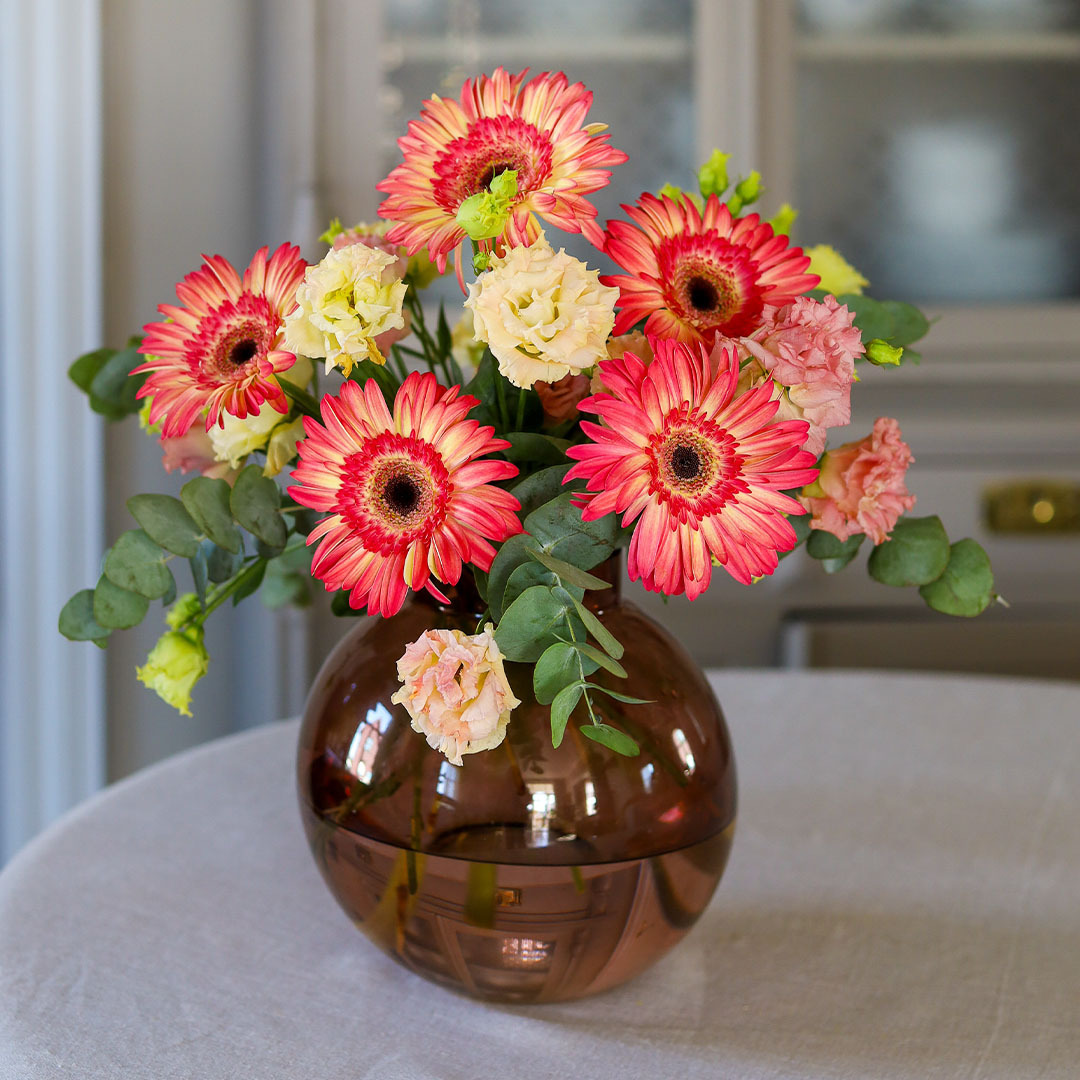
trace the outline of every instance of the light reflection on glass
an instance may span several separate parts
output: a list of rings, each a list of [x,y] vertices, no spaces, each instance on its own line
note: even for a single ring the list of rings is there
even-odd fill
[[[644,765],[641,770],[641,775],[643,787],[646,792],[651,792],[654,769],[653,763],[649,762]]]
[[[586,781],[584,786],[585,794],[585,811],[587,816],[595,815],[597,811],[597,802],[596,798],[595,787],[592,781]]]
[[[530,793],[527,843],[533,847],[545,846],[549,843],[551,826],[555,811],[555,792],[554,785],[549,783],[531,782],[526,784]]]
[[[457,782],[457,767],[452,765],[449,761],[444,761],[440,766],[436,784],[436,792],[446,800],[451,801],[455,798]]]
[[[693,774],[696,764],[695,759],[687,738],[681,729],[676,728],[672,733],[672,737],[675,747],[676,752],[684,767],[684,771],[689,775]]]
[[[373,775],[373,767],[383,732],[389,727],[392,717],[382,702],[367,710],[364,722],[358,726],[351,742],[345,763],[345,769],[363,783],[370,783]]]
[[[501,951],[503,961],[509,966],[530,967],[547,964],[554,947],[554,942],[530,938],[508,937],[503,939]]]

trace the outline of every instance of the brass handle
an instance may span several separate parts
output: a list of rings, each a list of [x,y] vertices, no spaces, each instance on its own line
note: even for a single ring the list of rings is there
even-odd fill
[[[988,489],[983,494],[983,518],[988,529],[993,532],[1007,534],[1080,533],[1080,484],[1047,480],[1019,480]]]

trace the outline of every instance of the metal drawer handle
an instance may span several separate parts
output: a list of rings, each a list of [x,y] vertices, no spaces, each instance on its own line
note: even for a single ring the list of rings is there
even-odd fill
[[[984,490],[982,500],[983,518],[988,531],[1004,534],[1080,533],[1080,484],[1057,481],[1037,480],[1019,480]]]

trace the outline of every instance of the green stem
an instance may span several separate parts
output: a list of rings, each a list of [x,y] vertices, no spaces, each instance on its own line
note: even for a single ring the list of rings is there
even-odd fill
[[[515,430],[519,431],[523,430],[527,392],[524,388],[520,388],[517,405],[515,426]]]
[[[496,372],[495,377],[496,394],[503,434],[510,430],[509,423],[509,413],[506,399],[505,384],[505,378],[500,374]]]
[[[279,384],[287,397],[304,413],[316,419],[321,419],[318,403],[316,399],[304,390],[282,379]]]
[[[582,695],[585,701],[590,718],[593,724],[599,724],[594,712],[588,689],[584,686],[582,690]],[[579,676],[582,683],[585,683],[586,677],[583,668],[582,654],[575,649],[576,657],[579,669]],[[572,641],[577,642],[572,622],[568,613],[565,617],[569,634]]]
[[[233,577],[230,581],[226,582],[214,594],[203,611],[193,621],[200,627],[204,624],[207,617],[259,571],[260,567],[264,567],[267,561],[265,558],[259,557]]]

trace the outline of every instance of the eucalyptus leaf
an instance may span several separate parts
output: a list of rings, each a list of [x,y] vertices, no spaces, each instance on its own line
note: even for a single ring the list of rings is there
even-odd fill
[[[230,580],[240,569],[243,559],[240,554],[230,552],[208,540],[203,542],[203,551],[205,555],[206,574],[210,581],[219,584]]]
[[[234,607],[249,596],[259,589],[266,571],[267,560],[260,558],[245,569],[242,580],[236,590],[232,595],[232,603]]]
[[[145,597],[116,585],[103,575],[99,580],[93,595],[93,618],[100,626],[112,629],[127,629],[140,623],[147,613],[150,601]]]
[[[566,451],[571,444],[566,440],[534,432],[509,432],[504,436],[511,445],[502,452],[510,461],[533,464],[562,465],[566,460]]]
[[[562,589],[562,597],[556,597],[552,589],[542,586],[535,586],[526,590],[505,609],[494,634],[501,652],[507,660],[521,662],[536,662],[546,649],[557,640],[557,631],[565,625],[566,618],[573,610],[572,597]]]
[[[929,607],[942,613],[954,616],[971,617],[981,614],[994,599],[994,578],[989,558],[977,541],[966,537],[951,546],[948,564],[940,578],[919,588],[920,594]]]
[[[181,498],[185,507],[198,524],[204,534],[220,546],[233,553],[239,553],[242,549],[241,534],[234,522],[230,504],[231,489],[224,479],[201,476],[188,481],[181,490]]]
[[[184,558],[190,558],[198,551],[201,535],[200,528],[179,499],[163,494],[140,494],[127,499],[127,508],[146,534],[164,549]]]
[[[926,585],[943,575],[949,561],[950,547],[947,535],[939,517],[935,515],[921,518],[902,517],[894,528],[890,539],[874,548],[868,562],[868,571],[871,577],[884,584],[897,587]]]
[[[504,608],[503,596],[511,575],[517,567],[532,562],[526,550],[532,539],[524,534],[517,534],[507,539],[500,547],[488,571],[487,602],[496,622],[501,618]]]
[[[590,724],[582,725],[581,730],[585,736],[594,741],[623,756],[630,757],[637,756],[640,752],[637,743],[627,734],[612,726],[605,724]]]
[[[172,575],[165,563],[166,553],[142,529],[125,531],[118,539],[106,556],[103,573],[113,584],[149,599],[155,599],[165,596],[173,582]]]
[[[192,574],[194,589],[201,606],[205,607],[208,580],[207,547],[213,547],[212,542],[204,541],[197,553],[188,560]]]
[[[583,656],[583,662],[586,666],[585,674],[590,674],[589,667],[593,670],[600,666],[619,678],[628,678],[627,672],[619,662],[600,650],[585,642],[573,641],[575,642],[567,642],[568,646]]]
[[[652,699],[644,699],[624,694],[601,685],[593,683],[585,683],[587,688],[604,694],[618,701],[629,704],[648,704],[653,703]]]
[[[572,504],[573,493],[564,492],[528,515],[524,522],[525,531],[531,535],[534,548],[586,571],[606,560],[614,550],[619,528],[616,514],[608,514],[596,521],[584,521],[580,510]]]
[[[497,364],[490,352],[486,349],[474,376],[465,388],[464,392],[478,399],[479,404],[473,407],[469,414],[470,418],[476,420],[482,425],[500,428],[497,389],[497,381],[500,377],[497,370]]]
[[[559,693],[568,686],[596,670],[596,665],[584,657],[579,658],[577,651],[568,643],[558,642],[548,647],[536,663],[533,674],[534,696],[539,704],[551,704]]]
[[[538,470],[509,490],[521,505],[520,514],[523,520],[536,509],[565,491],[581,485],[579,481],[566,488],[563,484],[563,480],[571,467],[570,462]]]
[[[90,641],[101,642],[108,638],[111,631],[108,627],[104,627],[95,620],[93,610],[95,589],[83,589],[73,595],[64,606],[59,617],[59,632],[71,641]]]
[[[877,338],[889,342],[895,331],[895,324],[892,314],[882,303],[870,297],[853,294],[845,294],[837,298],[840,304],[847,306],[854,316],[854,323],[860,331],[864,345]]]
[[[580,700],[583,690],[582,684],[578,682],[566,687],[557,694],[551,704],[550,716],[552,740],[553,747],[558,748],[563,738],[568,720]]]
[[[358,617],[365,614],[365,608],[353,609],[349,603],[350,590],[344,589],[334,593],[331,602],[331,610],[334,615],[340,617]]]
[[[929,320],[919,309],[908,303],[897,301],[882,301],[881,305],[893,320],[893,332],[889,341],[891,345],[903,347],[921,339],[928,333],[930,326]]]
[[[538,563],[530,561],[514,568],[507,581],[502,598],[503,608],[507,607],[519,596],[530,587],[540,585],[551,587],[559,584],[559,578]]]
[[[844,568],[853,560],[865,539],[865,534],[856,534],[843,541],[825,530],[812,530],[806,544],[807,553],[815,559],[821,561],[824,569],[829,573],[835,573]]]
[[[92,381],[108,360],[116,354],[116,350],[108,348],[101,348],[82,355],[71,364],[68,370],[68,376],[75,385],[84,392],[89,393]]]
[[[529,556],[566,583],[585,590],[599,590],[611,588],[611,584],[553,556],[529,546],[527,550]]]
[[[624,647],[604,625],[595,614],[591,611],[580,601],[564,589],[556,587],[552,592],[558,600],[572,604],[588,632],[607,653],[616,660],[621,659],[624,653]]]
[[[111,419],[119,419],[139,411],[140,404],[136,396],[148,374],[130,375],[131,370],[142,363],[144,359],[134,348],[126,348],[110,357],[99,369],[90,382],[89,391],[91,408]]]
[[[279,511],[280,493],[277,483],[262,474],[262,469],[257,465],[248,465],[238,474],[231,490],[229,505],[232,515],[241,526],[265,544],[274,549],[283,549],[288,537],[286,522]]]

